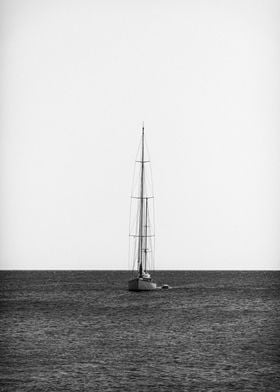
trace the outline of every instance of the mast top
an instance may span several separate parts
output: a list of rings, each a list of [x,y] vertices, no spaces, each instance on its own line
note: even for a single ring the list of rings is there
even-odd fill
[[[142,127],[142,133],[144,136],[144,122],[143,120]]]

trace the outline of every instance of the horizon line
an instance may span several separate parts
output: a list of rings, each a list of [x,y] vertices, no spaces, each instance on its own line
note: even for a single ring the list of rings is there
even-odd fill
[[[29,268],[21,269],[22,268],[16,269],[11,269],[7,268],[1,269],[0,267],[0,272],[11,271],[9,272],[16,271],[70,271],[68,272],[76,271],[101,271],[99,272],[110,271],[131,272],[131,269],[61,269],[63,268],[55,269],[54,268],[46,269],[42,268],[38,269]],[[245,271],[243,272],[250,271],[279,271],[280,273],[280,268],[270,268],[258,269],[234,269],[228,268],[224,269],[218,268],[220,269],[213,268],[215,269],[203,269],[199,268],[197,269],[162,269],[152,270],[153,274],[154,272],[173,271],[226,271]]]

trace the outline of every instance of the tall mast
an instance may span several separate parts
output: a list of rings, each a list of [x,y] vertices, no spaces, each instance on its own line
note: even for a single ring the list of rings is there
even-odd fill
[[[141,174],[140,195],[140,209],[139,230],[139,244],[138,253],[139,273],[140,277],[142,276],[143,272],[143,256],[142,252],[143,248],[143,222],[144,192],[144,125],[143,123],[142,130],[142,143],[141,164]]]
[[[147,250],[148,242],[147,244],[148,230],[148,197],[146,197],[145,214],[145,237],[144,258],[144,270],[147,271],[147,254],[148,248]]]

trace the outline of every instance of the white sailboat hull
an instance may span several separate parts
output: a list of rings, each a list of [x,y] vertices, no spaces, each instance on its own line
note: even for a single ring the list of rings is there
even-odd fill
[[[146,280],[142,278],[136,278],[129,281],[128,282],[128,287],[129,291],[147,291],[156,290],[157,288],[157,287],[156,283],[151,281],[152,280]]]

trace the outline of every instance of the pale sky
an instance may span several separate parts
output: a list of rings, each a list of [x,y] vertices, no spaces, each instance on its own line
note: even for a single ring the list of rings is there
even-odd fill
[[[156,248],[155,263],[157,269],[280,269],[280,2],[276,0],[188,1],[118,0],[1,0],[1,6],[0,143],[0,217],[0,268],[8,269],[127,269],[130,192],[134,161],[144,120],[153,169],[156,215]]]

